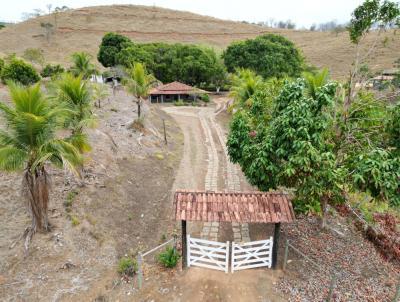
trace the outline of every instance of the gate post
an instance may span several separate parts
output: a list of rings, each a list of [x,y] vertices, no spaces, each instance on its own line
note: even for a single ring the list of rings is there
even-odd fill
[[[275,223],[274,232],[273,244],[272,255],[272,268],[275,269],[276,269],[277,263],[278,254],[279,246],[279,240],[281,223]]]
[[[142,254],[140,251],[137,256],[138,273],[138,288],[140,289],[142,288],[143,276],[143,271],[142,267],[143,259]]]
[[[234,271],[234,259],[235,247],[236,243],[234,242],[232,242],[231,255],[232,255],[231,258],[231,273],[235,272]]]
[[[228,273],[229,269],[229,252],[230,248],[229,250],[230,244],[228,240],[226,243],[226,260],[225,273]]]
[[[185,269],[187,266],[187,237],[186,222],[187,221],[183,220],[181,222],[181,226],[182,238],[181,236],[182,244],[182,269]]]
[[[287,239],[286,238],[285,245],[284,259],[283,264],[283,269],[285,272],[286,268],[288,255],[289,245],[289,240]]]

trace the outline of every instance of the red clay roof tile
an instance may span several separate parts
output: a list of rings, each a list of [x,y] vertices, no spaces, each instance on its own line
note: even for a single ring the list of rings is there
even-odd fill
[[[246,223],[270,223],[283,222],[287,223],[292,222],[295,218],[293,208],[288,194],[273,192],[221,192],[199,191],[176,190],[174,198],[174,211],[176,220],[201,221],[235,222]]]

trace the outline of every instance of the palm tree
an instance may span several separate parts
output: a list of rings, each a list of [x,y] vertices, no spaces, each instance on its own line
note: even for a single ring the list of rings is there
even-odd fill
[[[72,57],[73,65],[70,70],[75,76],[82,76],[83,79],[87,79],[93,74],[97,73],[95,66],[91,63],[91,59],[92,59],[91,55],[85,52],[77,52],[72,55]]]
[[[232,87],[231,85],[230,96],[234,97],[234,102],[233,107],[241,107],[248,104],[247,103],[251,97],[263,83],[262,77],[258,75],[254,72],[250,70],[246,69],[238,69],[231,79]]]
[[[141,107],[142,99],[147,96],[150,88],[156,83],[156,79],[152,74],[148,74],[144,66],[140,63],[136,63],[129,71],[130,79],[127,84],[128,90],[136,98],[135,102],[137,103],[138,111],[138,116],[140,119],[141,113]]]
[[[316,95],[317,89],[323,86],[328,83],[329,77],[329,71],[326,67],[319,72],[314,73],[306,72],[303,73],[303,78],[306,80],[307,90],[306,92],[308,96],[314,99],[316,98]]]
[[[87,127],[94,127],[96,124],[96,120],[92,112],[92,101],[93,99],[87,81],[83,80],[81,76],[75,77],[70,74],[64,74],[55,84],[53,88],[53,94],[52,99],[65,109],[67,113],[65,119],[65,127],[71,130],[71,134],[69,141],[77,147],[80,152],[90,151],[90,146],[86,135],[83,130]]]
[[[76,169],[82,162],[82,157],[78,149],[66,140],[56,136],[58,117],[64,112],[59,109],[52,107],[49,101],[42,96],[39,84],[26,88],[10,82],[8,84],[13,104],[12,108],[0,101],[0,111],[8,127],[7,131],[0,129],[0,170],[9,171],[23,171],[22,184],[22,191],[27,203],[28,210],[32,218],[31,226],[27,228],[24,234],[25,238],[25,248],[27,249],[34,233],[38,230],[49,231],[48,213],[49,195],[49,185],[50,177],[46,170],[47,162],[59,168],[65,168],[78,174]]]
[[[108,86],[104,84],[96,83],[94,83],[92,87],[93,95],[94,100],[97,100],[98,102],[98,108],[101,108],[101,101],[109,96]],[[96,107],[96,102],[95,105]]]

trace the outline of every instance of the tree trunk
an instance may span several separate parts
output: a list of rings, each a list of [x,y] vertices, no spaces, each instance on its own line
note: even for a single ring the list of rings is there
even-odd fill
[[[24,174],[22,185],[23,186],[22,190],[27,202],[27,207],[32,219],[31,232],[34,233],[37,231],[49,231],[48,214],[49,192],[50,183],[49,180],[49,176],[44,168],[45,167],[39,167],[32,173],[30,168],[27,168]]]
[[[137,102],[138,112],[138,118],[142,117],[141,116],[141,99],[139,98]]]
[[[328,197],[326,196],[322,196],[321,201],[322,214],[321,221],[321,228],[324,229],[325,229],[327,224],[326,223],[326,216],[328,201]]]

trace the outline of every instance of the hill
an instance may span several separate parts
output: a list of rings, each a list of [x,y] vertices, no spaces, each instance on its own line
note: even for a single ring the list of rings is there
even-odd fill
[[[22,54],[26,48],[43,48],[47,61],[67,64],[72,53],[79,50],[84,50],[96,55],[102,36],[109,31],[118,32],[125,35],[138,42],[151,42],[155,41],[172,42],[195,43],[212,46],[219,50],[223,49],[233,41],[249,38],[265,33],[274,33],[281,34],[292,40],[303,52],[308,62],[319,67],[329,67],[335,79],[347,76],[350,65],[354,57],[354,46],[350,44],[347,32],[337,34],[328,32],[316,32],[267,28],[240,22],[227,21],[186,12],[153,7],[126,5],[104,6],[89,7],[43,16],[13,25],[8,26],[0,31],[0,54],[13,53]],[[370,64],[371,68],[376,71],[392,67],[393,63],[399,57],[400,41],[395,32],[388,32],[378,38],[377,52]],[[48,41],[45,28],[40,25],[44,23],[51,23],[53,27]],[[366,40],[366,45],[372,45],[376,39],[376,34],[371,33]]]

